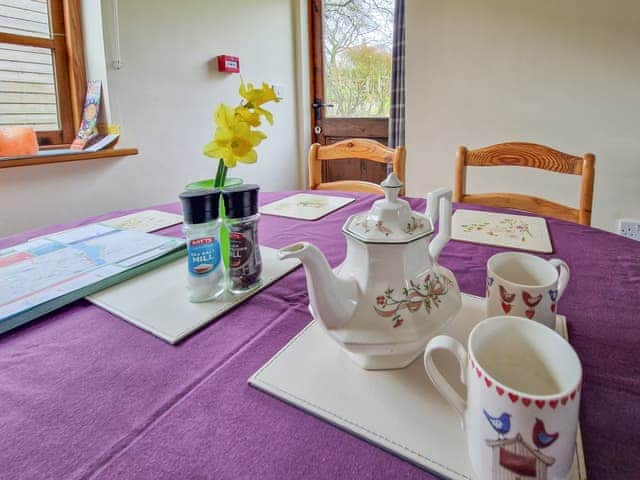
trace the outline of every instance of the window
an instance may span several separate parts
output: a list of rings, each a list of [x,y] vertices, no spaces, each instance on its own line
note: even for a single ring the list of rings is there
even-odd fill
[[[80,17],[80,0],[0,0],[0,125],[29,125],[36,130],[40,145],[57,145],[70,143],[80,122],[82,100],[86,86]]]
[[[325,74],[326,102],[334,106],[326,111],[328,117],[356,118],[369,117],[388,117],[390,112],[394,0],[324,0],[323,5],[324,68]]]

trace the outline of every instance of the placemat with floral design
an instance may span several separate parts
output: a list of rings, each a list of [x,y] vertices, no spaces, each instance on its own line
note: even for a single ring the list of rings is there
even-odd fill
[[[463,241],[545,253],[549,253],[553,251],[546,220],[540,217],[496,213],[472,210],[457,209],[454,214],[452,220],[452,239]]]

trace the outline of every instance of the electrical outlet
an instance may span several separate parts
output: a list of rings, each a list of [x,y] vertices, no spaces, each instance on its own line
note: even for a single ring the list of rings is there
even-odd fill
[[[628,219],[620,219],[618,223],[618,233],[623,236],[633,239],[640,242],[640,220]]]

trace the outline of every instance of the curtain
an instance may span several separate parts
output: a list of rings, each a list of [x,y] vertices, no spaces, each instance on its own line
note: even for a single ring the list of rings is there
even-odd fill
[[[391,147],[403,146],[405,142],[405,27],[404,14],[405,0],[395,0],[394,19],[394,28],[392,54],[391,100],[390,116],[389,121],[389,138],[388,142]]]

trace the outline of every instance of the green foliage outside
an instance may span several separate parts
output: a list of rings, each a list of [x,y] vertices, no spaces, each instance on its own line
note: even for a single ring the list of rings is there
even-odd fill
[[[336,106],[328,112],[331,116],[346,117],[385,117],[389,115],[390,105],[390,82],[392,57],[390,53],[367,45],[352,47],[345,52],[344,58],[339,64],[327,66],[326,85],[328,101]]]
[[[393,8],[394,0],[325,0],[323,5],[324,13],[324,54],[326,102],[335,106],[326,110],[329,117],[388,117],[390,109],[390,94],[392,55],[391,50],[393,30]]]

